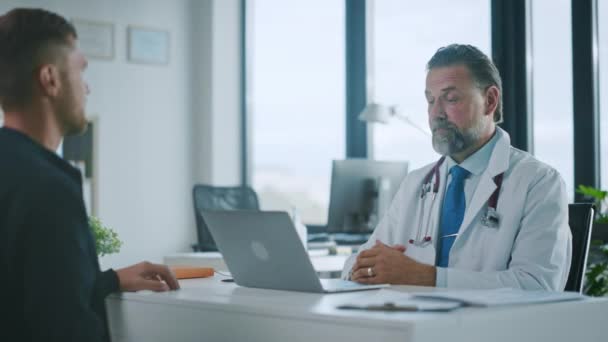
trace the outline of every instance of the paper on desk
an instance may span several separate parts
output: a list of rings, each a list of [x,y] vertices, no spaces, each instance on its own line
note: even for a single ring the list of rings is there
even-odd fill
[[[423,299],[430,299],[460,302],[466,305],[478,306],[482,306],[486,307],[491,306],[541,303],[580,300],[586,297],[578,293],[572,292],[540,291],[526,291],[518,289],[508,288],[499,288],[501,289],[479,290],[465,290],[443,291],[416,293],[412,293],[414,298]]]
[[[387,289],[382,289],[371,295],[366,294],[358,298],[356,302],[349,302],[337,307],[341,309],[352,309],[376,311],[449,311],[464,306],[460,302],[440,300],[416,298],[408,293]]]

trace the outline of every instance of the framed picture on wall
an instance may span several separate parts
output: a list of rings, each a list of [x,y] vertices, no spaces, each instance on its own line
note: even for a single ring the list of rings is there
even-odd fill
[[[114,58],[114,24],[110,23],[100,22],[81,19],[72,19],[72,22],[77,31],[78,37],[78,44],[81,50],[87,57],[94,58],[106,59],[110,60]]]
[[[156,64],[165,65],[169,63],[170,39],[169,31],[165,30],[132,26],[127,27],[128,43],[128,60],[135,63]]]

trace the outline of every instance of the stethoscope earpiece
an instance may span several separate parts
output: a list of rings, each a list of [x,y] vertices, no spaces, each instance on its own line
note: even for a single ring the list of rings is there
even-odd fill
[[[419,245],[425,244],[432,241],[432,238],[429,236],[425,236],[420,242],[416,242],[414,239],[410,239],[409,242],[410,244]]]

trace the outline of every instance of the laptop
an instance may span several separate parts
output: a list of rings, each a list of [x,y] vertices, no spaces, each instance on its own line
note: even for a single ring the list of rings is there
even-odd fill
[[[208,211],[202,210],[201,214],[227,265],[236,283],[241,286],[270,289],[320,293],[331,293],[377,289],[388,286],[387,284],[377,285],[366,285],[339,279],[320,279],[316,272],[289,216],[284,212],[262,211]]]

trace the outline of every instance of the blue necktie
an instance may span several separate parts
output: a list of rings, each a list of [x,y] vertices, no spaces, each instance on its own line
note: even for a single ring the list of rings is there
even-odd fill
[[[439,238],[439,256],[437,265],[441,267],[447,267],[449,262],[449,253],[463,220],[466,204],[464,189],[464,181],[470,173],[465,169],[455,164],[450,170],[451,181],[447,189],[443,203],[441,215]]]

